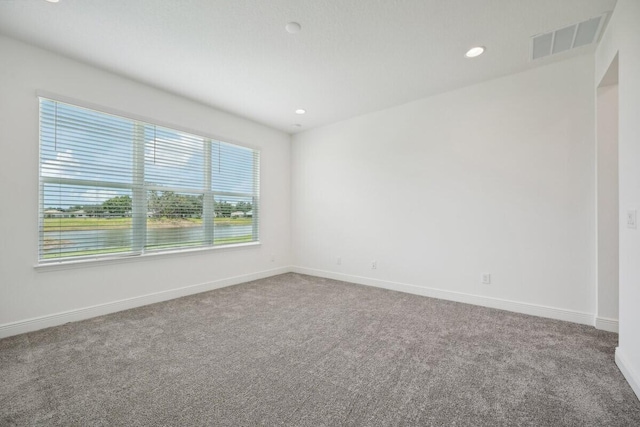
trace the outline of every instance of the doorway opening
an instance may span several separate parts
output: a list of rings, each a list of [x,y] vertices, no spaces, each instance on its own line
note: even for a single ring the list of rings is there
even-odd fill
[[[618,126],[619,105],[618,100],[618,55],[615,56],[597,89],[597,147],[596,151],[597,225],[597,261],[596,328],[618,333],[619,281],[619,229]]]

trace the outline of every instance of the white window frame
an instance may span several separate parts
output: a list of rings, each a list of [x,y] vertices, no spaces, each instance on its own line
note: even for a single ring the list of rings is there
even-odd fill
[[[39,122],[41,112],[40,101],[44,99],[119,117],[136,122],[135,127],[142,129],[142,136],[136,135],[134,142],[134,167],[132,184],[67,178],[55,178],[42,176],[42,163],[38,162],[39,187],[38,232],[38,248],[36,268],[40,269],[72,267],[89,263],[118,262],[177,255],[183,255],[205,251],[236,248],[261,245],[260,236],[260,185],[262,172],[260,148],[238,142],[228,138],[223,138],[130,113],[43,91],[36,91]],[[49,259],[44,259],[41,245],[44,231],[44,187],[46,183],[92,187],[101,187],[127,189],[131,191],[132,205],[132,230],[139,229],[132,237],[132,250],[127,252],[82,256],[73,256]],[[179,132],[184,132],[203,139],[206,176],[203,188],[173,187],[152,185],[145,183],[144,170],[144,125],[156,126]],[[203,194],[203,220],[205,244],[194,248],[145,249],[147,226],[147,191],[165,191],[181,193]],[[253,193],[242,193],[211,190],[212,176],[211,154],[213,145],[216,141],[252,150],[254,158],[254,167],[258,169],[254,174]],[[253,215],[252,229],[253,240],[249,242],[215,244],[214,225],[215,196],[251,198]],[[39,132],[38,143],[38,156],[41,157],[41,137]]]

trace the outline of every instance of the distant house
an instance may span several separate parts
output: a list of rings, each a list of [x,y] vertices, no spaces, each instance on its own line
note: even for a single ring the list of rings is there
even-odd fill
[[[241,211],[231,212],[231,218],[241,218],[245,217],[245,213]]]
[[[245,214],[246,217],[252,217],[253,215],[253,213],[251,209],[249,212],[248,210]]]
[[[63,212],[58,210],[52,209],[48,209],[50,210],[45,210],[44,213],[45,218],[61,218],[66,216],[67,215]]]
[[[80,218],[86,218],[87,216],[86,212],[83,210],[79,210],[71,212],[71,217]]]

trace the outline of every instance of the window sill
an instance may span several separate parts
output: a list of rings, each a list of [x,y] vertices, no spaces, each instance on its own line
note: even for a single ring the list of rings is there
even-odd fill
[[[257,247],[262,244],[259,242],[250,242],[248,243],[240,243],[231,245],[207,247],[203,248],[177,250],[126,256],[106,258],[98,258],[67,261],[58,261],[33,265],[36,272],[42,272],[71,269],[126,263],[154,260],[199,254],[215,251],[224,251],[252,247]]]

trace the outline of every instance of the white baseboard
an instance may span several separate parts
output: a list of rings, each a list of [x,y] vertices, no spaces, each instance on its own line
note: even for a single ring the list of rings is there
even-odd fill
[[[618,346],[615,352],[615,361],[621,372],[640,401],[640,377],[636,371],[632,367],[628,362],[628,360],[624,354]]]
[[[592,314],[559,308],[519,302],[489,297],[425,287],[402,283],[376,279],[302,267],[294,266],[291,270],[297,273],[327,278],[376,287],[424,296],[482,306],[531,315],[593,326],[595,318]]]
[[[614,319],[602,317],[595,317],[595,327],[598,329],[618,333],[619,331],[619,323],[617,319]]]
[[[279,268],[202,283],[140,296],[78,309],[38,317],[0,325],[0,338],[7,337],[63,324],[95,317],[176,298],[251,281],[289,272],[292,270],[288,266]]]
[[[591,325],[604,330],[617,332],[618,323],[615,319],[601,318],[595,319],[592,314],[557,308],[450,291],[364,277],[296,266],[285,267],[232,277],[155,293],[88,307],[48,315],[0,325],[0,338],[6,337],[112,313],[167,300],[220,288],[289,272],[293,272],[393,290],[419,295],[471,304],[582,324]]]

